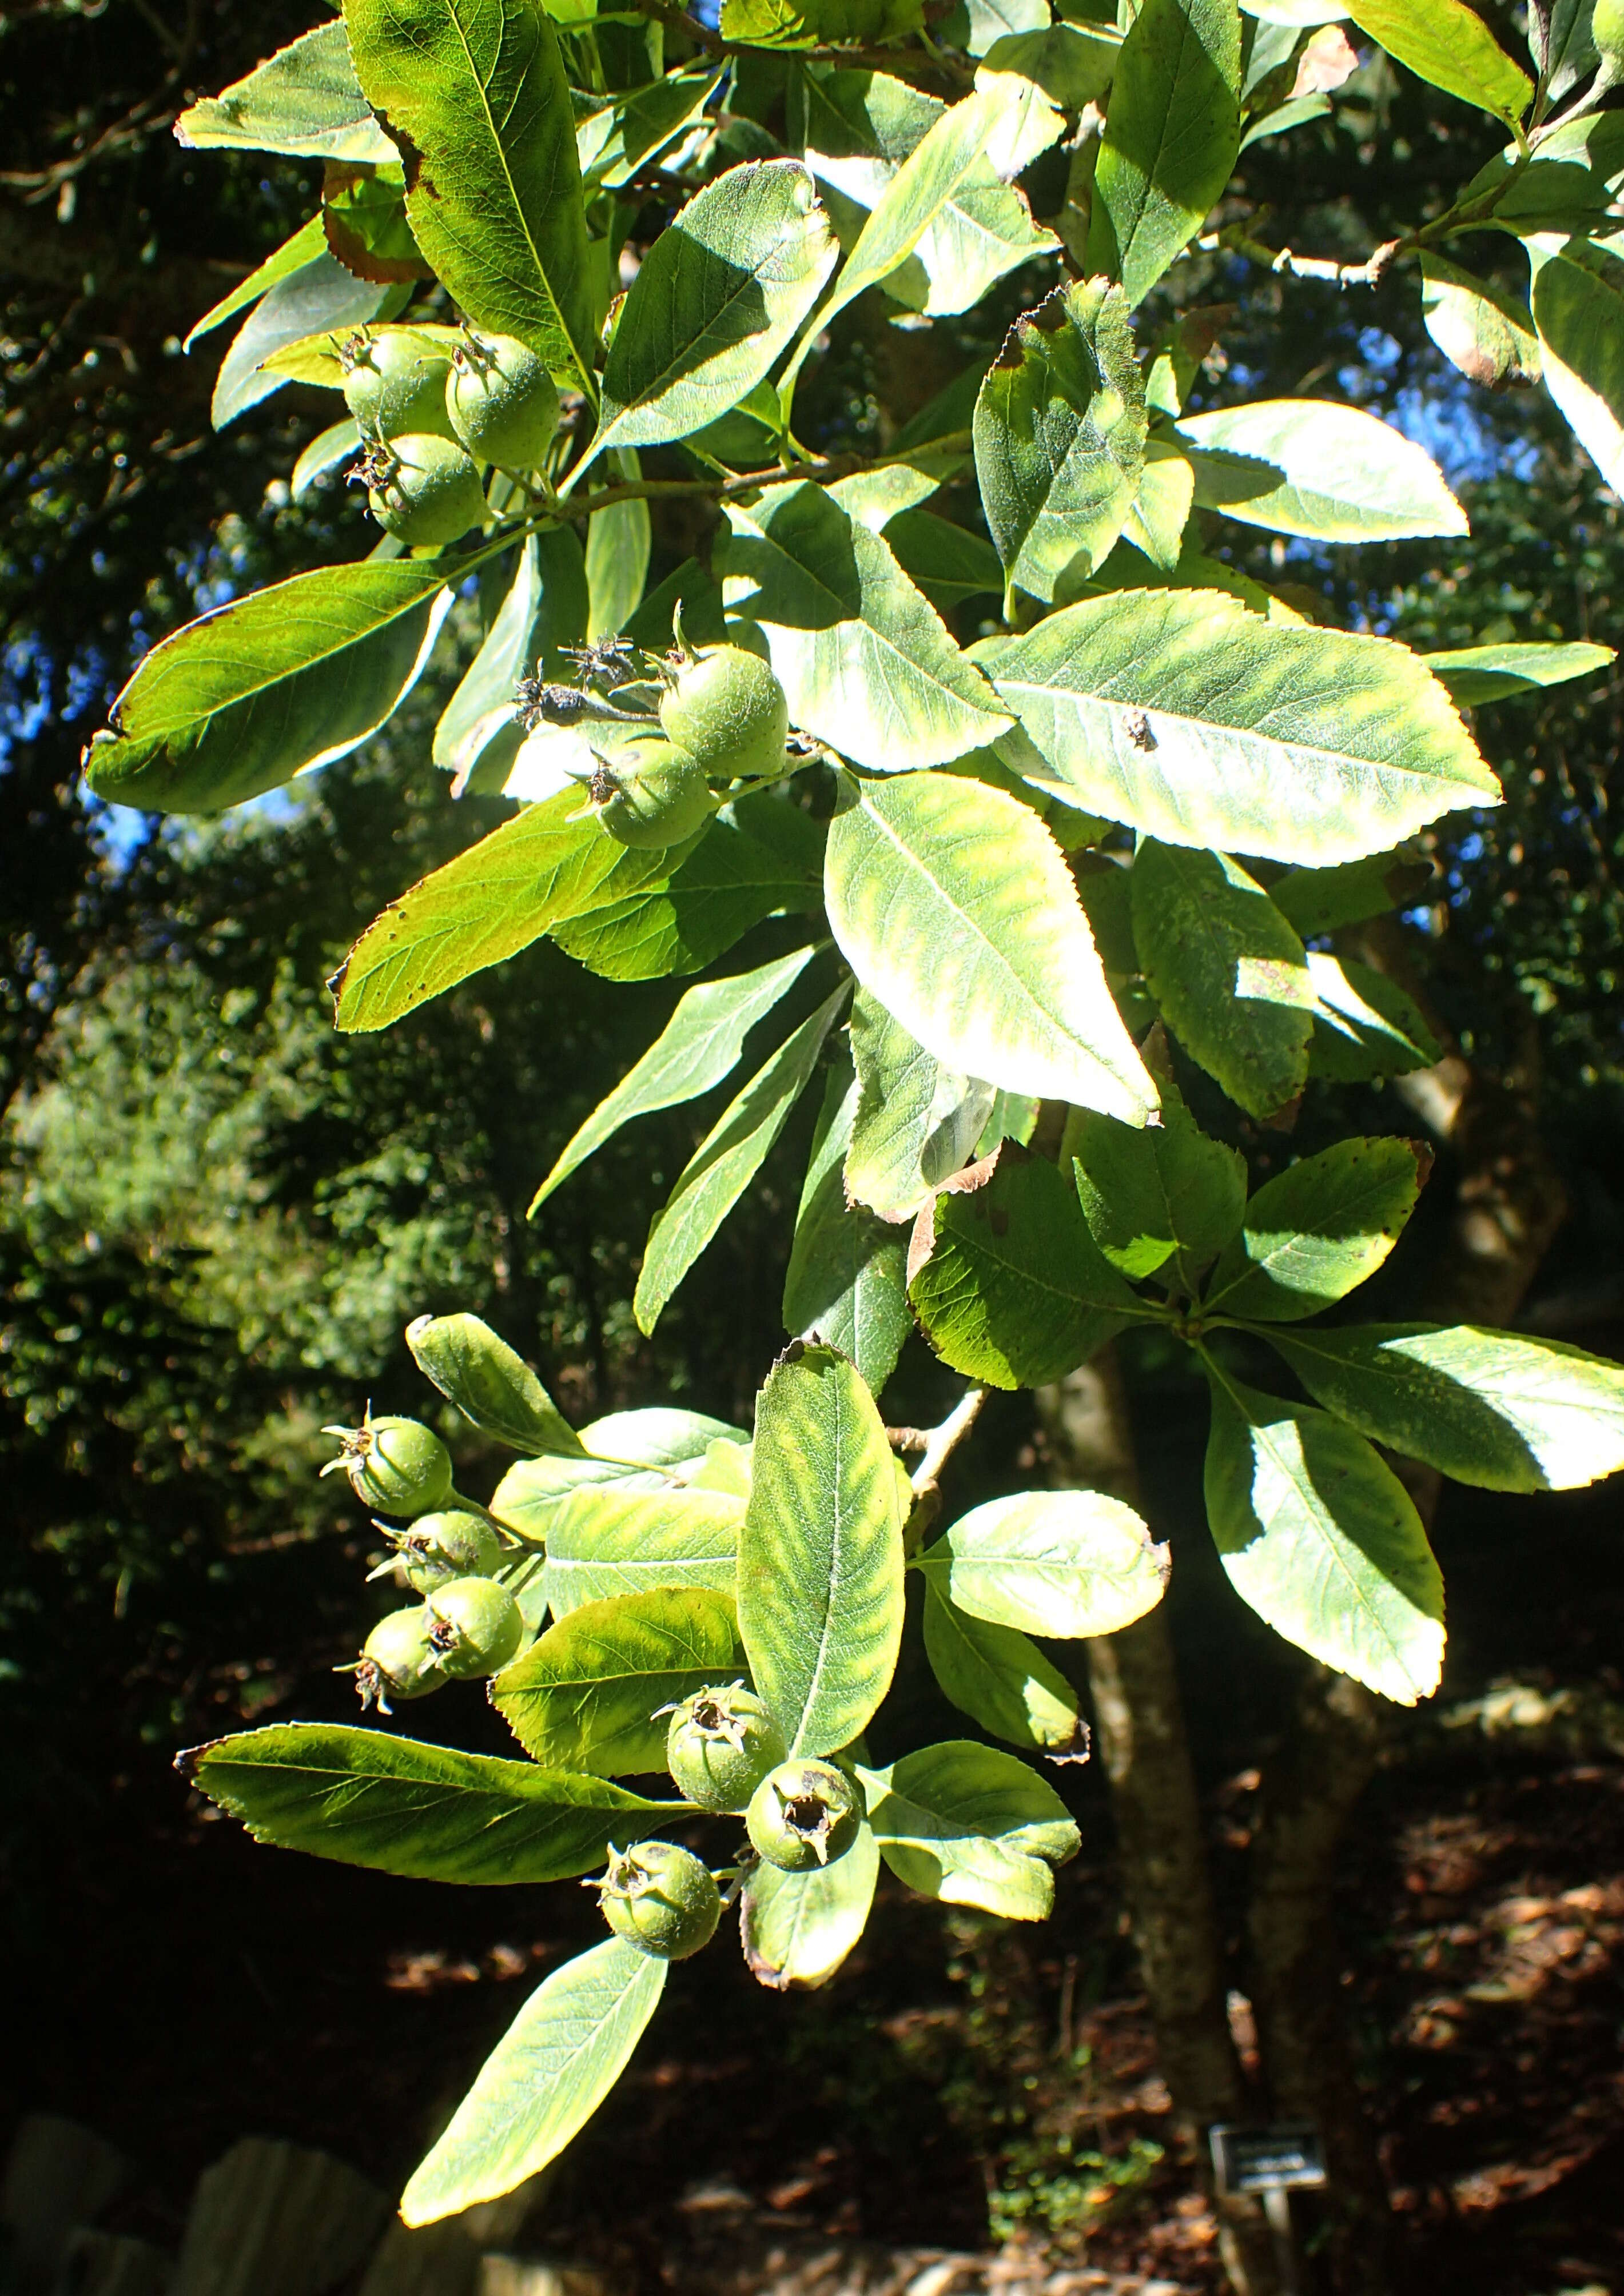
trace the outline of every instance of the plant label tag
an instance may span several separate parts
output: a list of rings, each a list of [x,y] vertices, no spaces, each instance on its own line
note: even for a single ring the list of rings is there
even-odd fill
[[[1260,2127],[1219,2124],[1210,2127],[1209,2137],[1217,2185],[1220,2194],[1259,2193],[1323,2185],[1326,2180],[1323,2145],[1318,2131],[1308,2124],[1285,2124]]]

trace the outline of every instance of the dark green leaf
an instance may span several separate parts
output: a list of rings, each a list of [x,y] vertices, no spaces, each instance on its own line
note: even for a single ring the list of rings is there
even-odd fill
[[[1169,1073],[1159,1076],[1161,1123],[1139,1130],[1091,1111],[1067,1134],[1079,1200],[1093,1238],[1111,1265],[1135,1282],[1155,1274],[1177,1255],[1177,1277],[1182,1289],[1192,1292],[1203,1267],[1232,1238],[1242,1218],[1246,1186],[1245,1163],[1238,1152],[1206,1136],[1193,1119]]]
[[[1308,961],[1316,999],[1309,1056],[1309,1073],[1350,1082],[1404,1074],[1434,1064],[1443,1055],[1418,1007],[1404,990],[1369,965],[1313,952]]]
[[[265,366],[272,355],[313,333],[344,334],[370,321],[390,316],[401,308],[410,290],[405,285],[361,281],[324,249],[271,286],[232,341],[217,374],[209,413],[214,428],[218,431],[282,387],[287,377]]]
[[[800,1201],[784,1288],[783,1315],[788,1330],[825,1341],[850,1358],[873,1393],[881,1393],[913,1328],[906,1290],[906,1238],[859,1206],[847,1204],[842,1168],[850,1139],[857,1088],[846,1062],[831,1065]]]
[[[1075,1691],[1024,1633],[972,1617],[948,1600],[938,1573],[925,1574],[923,1629],[925,1652],[940,1690],[949,1702],[990,1733],[1017,1745],[1053,1756],[1087,1751],[1088,1734]]]
[[[235,146],[273,152],[289,156],[380,165],[397,161],[401,155],[373,117],[357,79],[343,22],[320,24],[215,96],[192,104],[175,122],[176,137],[184,146]]]
[[[187,353],[201,337],[259,299],[280,282],[303,267],[324,251],[325,245],[322,217],[318,214],[307,223],[193,325],[182,345],[183,352]]]
[[[1063,1377],[1144,1308],[1093,1242],[1074,1190],[1049,1162],[1006,1147],[988,1184],[969,1194],[946,1194],[937,1199],[933,1249],[913,1277],[909,1296],[931,1344],[955,1370],[1001,1388],[1033,1386]]]
[[[406,1341],[418,1366],[476,1427],[512,1447],[533,1456],[580,1456],[583,1445],[552,1400],[534,1371],[480,1318],[465,1312],[438,1317],[423,1316],[406,1327]]]
[[[1095,175],[1087,267],[1121,280],[1130,307],[1137,304],[1192,238],[1227,184],[1239,146],[1240,23],[1234,0],[1143,0],[1119,53]]]
[[[1550,644],[1510,642],[1448,651],[1420,658],[1458,705],[1474,707],[1513,695],[1529,693],[1603,670],[1616,659],[1616,650],[1588,643]]]
[[[1223,1253],[1206,1289],[1202,1308],[1238,1317],[1296,1321],[1333,1304],[1365,1281],[1382,1264],[1407,1221],[1432,1162],[1431,1151],[1414,1140],[1379,1136],[1347,1138],[1295,1163],[1258,1190],[1247,1205],[1242,1230]]]
[[[608,1841],[637,1839],[650,1833],[674,1804],[646,1799],[599,1778],[480,1756],[354,1726],[286,1723],[216,1741],[184,1757],[190,1779],[262,1841],[403,1876],[468,1884],[532,1884],[580,1874],[599,1863]]]
[[[1486,1488],[1524,1491],[1579,1488],[1624,1467],[1624,1367],[1563,1343],[1472,1325],[1373,1324],[1268,1336],[1312,1395],[1374,1440],[1432,1465],[1458,1480]]]
[[[920,1749],[882,1772],[860,1771],[869,1800],[869,1820],[886,1863],[907,1887],[924,1896],[1015,1919],[1045,1919],[1054,1906],[1054,1868],[1077,1853],[1078,1829],[1054,1791],[1019,1758],[964,1740]]]

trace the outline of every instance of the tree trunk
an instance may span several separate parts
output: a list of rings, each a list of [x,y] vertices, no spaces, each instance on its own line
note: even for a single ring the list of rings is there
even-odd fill
[[[1353,2077],[1341,1984],[1342,1958],[1330,1912],[1343,1831],[1381,1758],[1394,1710],[1349,1679],[1316,1666],[1303,1678],[1292,1734],[1266,1775],[1253,1851],[1249,1931],[1259,2044],[1275,2112],[1312,2120],[1322,2129],[1330,2176],[1328,2263],[1341,2296],[1385,2296],[1390,2285],[1390,2223],[1381,2164]],[[1396,1082],[1402,1099],[1457,1159],[1456,1197],[1449,1234],[1423,1283],[1417,1306],[1431,1320],[1511,1322],[1566,1210],[1560,1178],[1538,1133],[1531,1100],[1474,1069],[1452,1044],[1436,1067]],[[1398,927],[1386,918],[1359,932],[1357,954],[1399,980],[1426,1010],[1425,994],[1409,971]],[[1436,1472],[1415,1463],[1397,1463],[1425,1522],[1434,1519],[1441,1482]],[[1426,1014],[1437,1035],[1448,1041],[1433,1013]]]
[[[1128,1901],[1162,2068],[1180,2136],[1192,2146],[1209,2191],[1211,2187],[1206,2130],[1212,2122],[1247,2118],[1249,2099],[1227,2020],[1227,1980],[1205,1853],[1202,1824],[1170,1639],[1162,1607],[1132,1626],[1086,1644],[1100,1757],[1108,1778]],[[1038,1392],[1038,1401],[1057,1482],[1100,1489],[1136,1503],[1138,1479],[1120,1367],[1109,1347],[1061,1383]],[[1237,2296],[1270,2296],[1278,2286],[1272,2239],[1256,2200],[1237,2196],[1216,2201],[1223,2261]]]

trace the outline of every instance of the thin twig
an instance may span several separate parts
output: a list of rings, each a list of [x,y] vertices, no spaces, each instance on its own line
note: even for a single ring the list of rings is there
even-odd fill
[[[949,1456],[972,1429],[991,1390],[978,1384],[970,1388],[952,1412],[930,1433],[924,1454],[910,1480],[916,1498],[934,1489]]]
[[[643,480],[623,482],[585,496],[552,499],[538,522],[546,523],[581,519],[626,500],[698,497],[722,502],[740,500],[768,488],[805,482],[829,484],[849,477],[913,461],[915,453],[935,454],[969,449],[972,435],[967,430],[931,440],[917,450],[873,457],[853,453],[813,457],[768,470],[745,473],[726,480]]]

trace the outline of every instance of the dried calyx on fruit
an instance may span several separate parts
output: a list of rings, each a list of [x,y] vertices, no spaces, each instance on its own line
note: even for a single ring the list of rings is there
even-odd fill
[[[705,777],[718,782],[773,779],[785,771],[789,719],[785,693],[767,662],[735,644],[723,643],[697,652],[684,643],[678,614],[676,628],[677,645],[661,670],[668,685],[659,710],[667,739],[694,759]]]
[[[344,1470],[357,1498],[366,1506],[396,1519],[413,1521],[442,1506],[452,1491],[453,1466],[448,1450],[431,1429],[415,1420],[397,1416],[373,1417],[369,1406],[359,1429],[331,1425],[321,1431],[339,1437],[342,1446],[340,1456],[322,1468],[323,1476]]]
[[[558,392],[545,363],[524,344],[507,335],[478,333],[470,329],[453,354],[445,398],[452,430],[474,457],[510,471],[530,469],[540,463],[556,432],[559,414]]]
[[[338,357],[344,372],[343,394],[349,412],[365,435],[387,440],[400,433],[439,433],[448,438],[453,434],[447,398],[451,372],[449,355],[431,348],[428,340],[408,329],[395,332],[357,332],[339,344]]]
[[[417,1519],[409,1530],[396,1530],[382,1523],[377,1525],[396,1551],[369,1576],[378,1578],[397,1570],[414,1591],[424,1595],[450,1579],[464,1577],[490,1578],[501,1568],[505,1554],[500,1537],[484,1517],[461,1508],[432,1513]]]
[[[470,1679],[496,1674],[517,1654],[524,1637],[523,1620],[517,1603],[508,1590],[487,1578],[465,1577],[450,1579],[431,1590],[427,1598],[428,1636],[437,1660],[449,1679]]]
[[[590,784],[591,799],[603,829],[618,841],[634,849],[660,849],[679,844],[696,834],[708,822],[717,804],[702,770],[691,756],[663,741],[634,744],[610,763],[601,759]]]
[[[726,1686],[702,1689],[674,1708],[667,1737],[667,1760],[671,1777],[685,1800],[717,1814],[742,1812],[764,1777],[785,1761],[788,1751],[783,1734],[760,1699],[738,1684]]]
[[[763,1859],[787,1871],[806,1871],[832,1863],[845,1854],[856,1841],[865,1810],[858,1782],[845,1770],[825,1760],[792,1759],[774,1769],[759,1784],[750,1800],[745,1821],[751,1843]]]
[[[599,1890],[601,1907],[611,1930],[645,1953],[668,1961],[685,1958],[703,1948],[715,1932],[723,1906],[715,1879],[701,1860],[686,1849],[666,1842],[644,1841],[622,1852],[611,1847],[607,1874],[587,1882]]]
[[[390,434],[385,448],[371,450],[360,472],[368,485],[369,508],[385,530],[409,547],[439,548],[454,542],[483,521],[488,506],[476,465],[455,439],[444,434],[416,431]]]
[[[364,1712],[374,1705],[384,1714],[391,1712],[390,1698],[409,1701],[440,1687],[447,1677],[431,1637],[431,1620],[425,1606],[420,1605],[390,1612],[373,1629],[355,1666],[339,1671],[353,1671]]]

